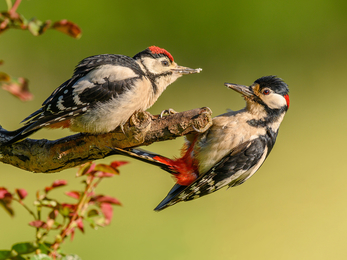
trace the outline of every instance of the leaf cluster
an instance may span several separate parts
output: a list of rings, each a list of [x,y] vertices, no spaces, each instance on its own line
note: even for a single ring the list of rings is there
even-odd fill
[[[49,20],[42,21],[34,17],[35,18],[26,19],[23,15],[18,13],[17,10],[22,0],[15,0],[13,4],[11,0],[7,0],[8,10],[0,12],[0,35],[9,29],[18,29],[25,30],[29,31],[32,35],[37,36],[41,35],[49,29],[59,31],[67,35],[77,39],[81,37],[82,32],[79,26],[72,22],[65,19],[59,21],[53,22]],[[28,101],[32,99],[33,95],[29,92],[28,85],[28,80],[22,77],[12,77],[4,72],[0,72],[0,85],[2,88],[18,98],[23,101]],[[0,65],[2,65],[4,61],[0,60]]]
[[[72,259],[79,259],[77,255],[67,255],[62,252],[61,246],[65,239],[69,237],[73,241],[75,231],[80,230],[83,234],[85,231],[85,224],[89,225],[94,229],[106,226],[110,224],[113,216],[113,205],[121,206],[121,202],[117,199],[107,195],[95,193],[95,190],[103,179],[112,177],[119,174],[118,167],[127,163],[123,161],[115,161],[110,164],[97,164],[90,162],[81,166],[77,172],[76,176],[82,179],[83,189],[79,190],[75,190],[65,191],[64,194],[76,201],[74,202],[63,202],[59,201],[53,197],[52,191],[60,187],[67,186],[67,180],[56,180],[50,185],[36,192],[36,199],[33,204],[36,209],[32,210],[23,202],[29,193],[24,189],[16,189],[11,193],[6,187],[0,187],[0,205],[12,216],[14,216],[13,201],[22,205],[33,218],[29,223],[30,226],[35,228],[35,240],[31,242],[16,243],[10,250],[0,250],[0,260],[11,259]]]

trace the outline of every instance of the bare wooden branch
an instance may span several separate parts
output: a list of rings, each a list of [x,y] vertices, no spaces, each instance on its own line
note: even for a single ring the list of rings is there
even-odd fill
[[[96,135],[84,134],[78,134],[52,141],[44,139],[39,140],[27,139],[17,143],[7,146],[0,146],[0,161],[31,172],[51,173],[56,172],[82,164],[86,162],[107,157],[111,151],[111,147],[127,148],[139,146],[148,145],[154,142],[169,140],[185,135],[195,131],[194,129],[206,129],[212,125],[211,112],[210,108],[201,108],[166,116],[162,118],[158,116],[153,116],[147,112],[141,112],[134,115],[131,118],[124,126],[124,132],[119,128],[112,132],[105,134]]]

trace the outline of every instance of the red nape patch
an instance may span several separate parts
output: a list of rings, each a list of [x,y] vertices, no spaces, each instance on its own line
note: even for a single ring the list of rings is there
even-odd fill
[[[46,126],[46,127],[51,129],[64,128],[69,128],[71,126],[71,122],[70,120],[66,120],[61,122],[56,123]]]
[[[174,61],[173,57],[169,52],[164,49],[160,48],[156,46],[150,46],[148,49],[154,54],[163,54],[167,56],[171,61],[172,62]]]
[[[289,95],[287,94],[283,96],[285,97],[287,104],[288,109],[289,108],[290,102]]]

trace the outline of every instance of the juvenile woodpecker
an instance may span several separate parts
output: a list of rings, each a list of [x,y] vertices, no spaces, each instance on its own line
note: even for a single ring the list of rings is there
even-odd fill
[[[280,125],[289,107],[289,91],[286,83],[276,76],[266,76],[256,80],[251,86],[247,86],[225,83],[227,87],[243,95],[246,102],[246,107],[238,111],[231,111],[213,118],[213,124],[206,132],[193,134],[188,136],[182,153],[182,157],[177,159],[171,159],[155,154],[136,149],[124,150],[115,148],[115,152],[141,160],[160,167],[174,176],[177,182],[164,199],[154,210],[158,211],[182,201],[189,201],[214,192],[226,186],[233,187],[241,184],[251,177],[261,166],[274,146]]]
[[[56,89],[43,103],[41,108],[26,118],[21,122],[26,122],[24,126],[17,130],[13,131],[0,130],[0,145],[9,144],[25,138],[43,127],[54,128],[67,128],[75,132],[83,132],[96,134],[109,132],[122,125],[137,111],[143,111],[152,106],[165,89],[169,85],[184,74],[199,73],[202,69],[193,69],[177,65],[169,52],[156,46],[152,46],[137,54],[133,58],[123,55],[107,54],[92,56],[84,59],[76,66],[73,76]]]

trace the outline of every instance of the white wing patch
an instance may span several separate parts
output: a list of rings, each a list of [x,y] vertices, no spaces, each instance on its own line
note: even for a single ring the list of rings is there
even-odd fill
[[[121,81],[126,79],[138,77],[138,75],[130,68],[122,66],[118,66],[109,64],[105,65],[100,66],[92,71],[87,75],[86,79],[93,83],[101,83],[105,82],[104,78],[108,78],[109,81]]]

